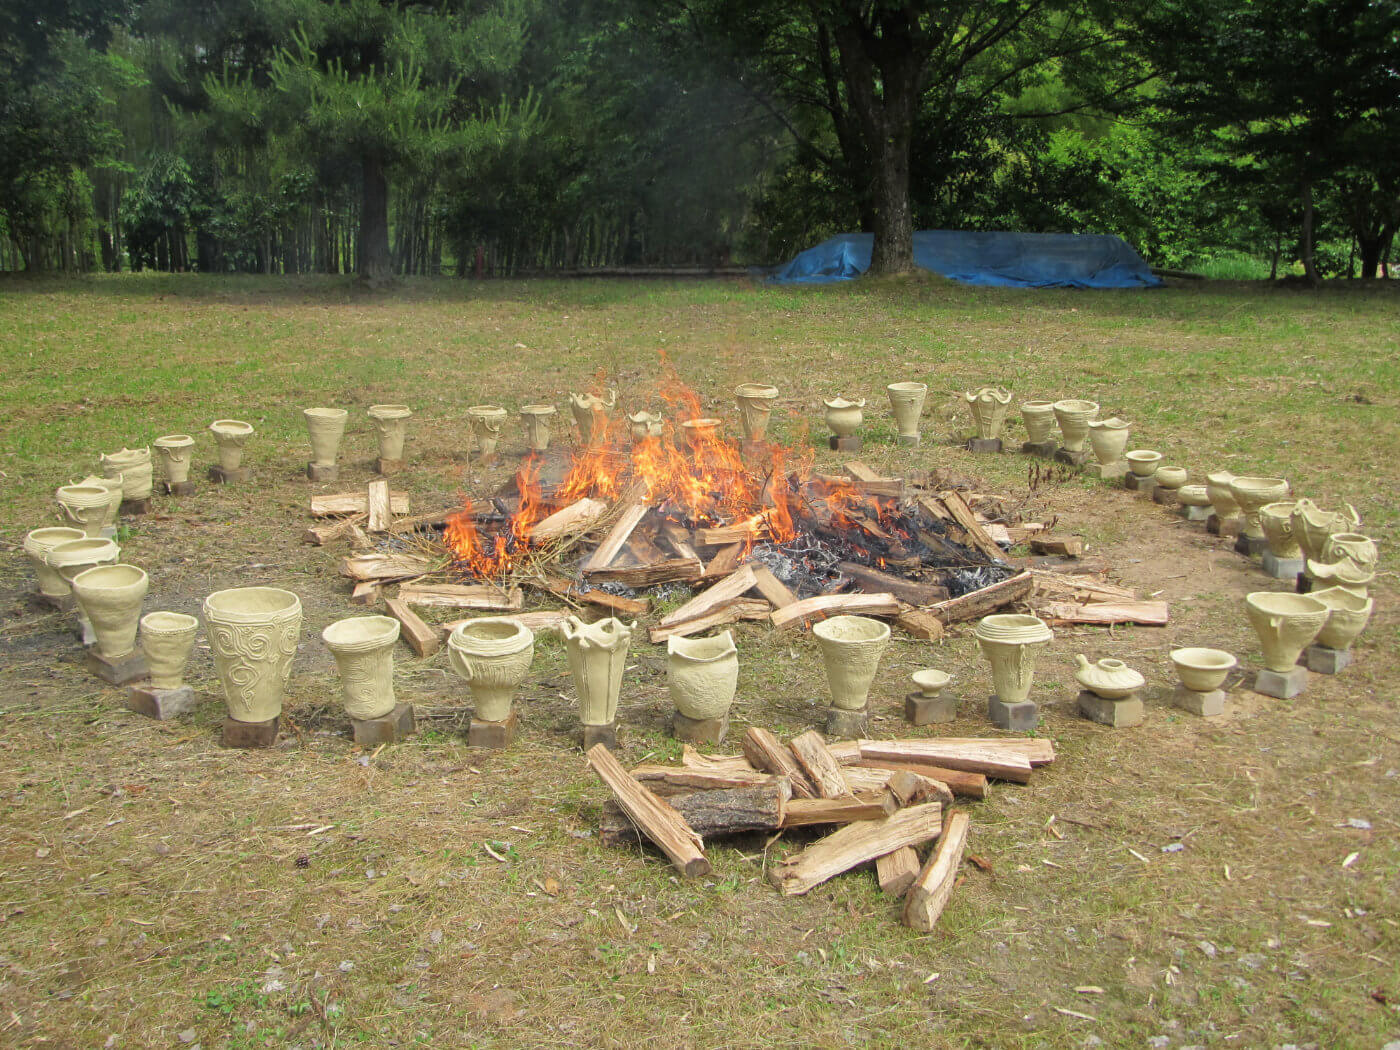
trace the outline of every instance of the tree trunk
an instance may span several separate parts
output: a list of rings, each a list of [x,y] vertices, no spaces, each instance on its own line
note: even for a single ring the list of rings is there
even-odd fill
[[[1312,182],[1306,179],[1301,186],[1301,196],[1303,208],[1301,240],[1302,262],[1308,282],[1315,287],[1321,283],[1316,269],[1314,255],[1314,243],[1315,233],[1314,228],[1315,212]]]
[[[392,259],[389,241],[388,206],[388,182],[382,160],[373,154],[366,154],[362,161],[363,189],[359,236],[359,277],[372,285],[386,284],[392,277]]]
[[[875,187],[874,218],[874,239],[870,272],[874,274],[897,274],[914,270],[912,238],[913,232],[910,196],[910,125],[903,124],[889,129],[881,144]]]
[[[1379,270],[1384,246],[1388,235],[1383,232],[1379,235],[1374,237],[1367,236],[1359,238],[1359,243],[1361,259],[1361,279],[1366,280],[1372,280],[1377,277]]]

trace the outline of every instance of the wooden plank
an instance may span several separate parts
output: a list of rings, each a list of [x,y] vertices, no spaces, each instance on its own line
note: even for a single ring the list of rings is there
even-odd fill
[[[864,821],[850,824],[827,836],[801,852],[770,869],[770,879],[785,896],[803,894],[838,874],[906,846],[914,846],[938,837],[941,832],[943,807],[935,802],[900,810],[882,821]]]
[[[443,560],[435,562],[423,557],[407,554],[370,553],[353,555],[342,559],[339,568],[341,574],[355,580],[368,580],[389,581],[421,576],[439,567]]]
[[[426,527],[443,527],[452,515],[460,513],[462,506],[455,506],[413,516],[396,517],[392,523],[389,531],[395,534],[407,532]],[[391,496],[391,509],[396,515],[394,500]]]
[[[649,791],[625,770],[604,744],[597,744],[587,752],[587,762],[612,792],[617,802],[636,826],[669,857],[676,868],[687,876],[696,877],[709,874],[711,866],[703,851],[703,841],[672,806]]]
[[[935,800],[947,807],[953,805],[954,799],[951,789],[940,781],[917,774],[909,770],[898,770],[890,777],[885,786],[887,791],[892,795],[899,806],[905,807]]]
[[[635,496],[624,508],[603,541],[583,565],[583,572],[589,573],[606,568],[618,554],[633,532],[645,516],[649,508],[640,496]]]
[[[1066,623],[1105,625],[1130,623],[1145,626],[1165,626],[1169,621],[1168,603],[1164,601],[1136,601],[1115,603],[1103,602],[1082,604],[1071,602],[1040,602],[1035,606],[1042,617]]]
[[[318,546],[322,545],[345,534],[352,525],[357,525],[365,520],[366,514],[358,513],[326,525],[309,526],[303,533],[303,541]]]
[[[346,531],[346,537],[352,550],[361,551],[372,551],[375,547],[374,543],[359,523],[352,521]]]
[[[535,633],[558,631],[570,614],[561,610],[541,610],[513,614],[509,618],[524,625]],[[476,617],[455,620],[439,625],[437,629],[444,638],[458,625]]]
[[[518,586],[506,591],[494,585],[465,585],[406,583],[399,587],[398,598],[411,605],[490,611],[513,612],[523,610],[523,592]]]
[[[368,493],[346,493],[344,494],[312,496],[310,500],[310,511],[313,517],[337,517],[368,513]],[[409,497],[404,494],[393,494],[390,498],[390,511],[392,515],[407,515],[409,511]]]
[[[1022,783],[1029,782],[1032,770],[1030,760],[1015,752],[965,745],[945,745],[933,740],[913,740],[894,742],[866,740],[861,742],[862,761],[892,760],[907,763],[939,766],[949,769],[980,773],[988,777]]]
[[[794,799],[803,799],[819,797],[816,788],[796,761],[795,756],[769,730],[758,727],[750,727],[745,733],[742,743],[744,755],[754,768],[787,778],[791,785]]]
[[[839,798],[853,794],[842,773],[840,763],[826,748],[823,736],[815,730],[809,730],[789,741],[789,745],[799,765],[815,787],[819,796],[825,798]]]
[[[736,600],[755,585],[756,581],[752,568],[745,565],[714,585],[698,594],[658,621],[658,626],[667,627],[705,616]]]
[[[392,513],[390,507],[390,498],[389,481],[385,478],[375,478],[369,482],[367,489],[367,530],[372,533],[382,533],[387,532],[392,523]]]
[[[820,595],[798,601],[784,608],[774,610],[770,618],[776,627],[783,628],[805,626],[812,621],[835,615],[848,614],[880,617],[898,615],[901,605],[891,594],[835,594],[831,595]]]
[[[816,825],[847,824],[858,821],[883,820],[898,810],[898,803],[888,791],[879,789],[839,798],[791,799],[788,803],[783,825],[785,828]]]
[[[401,626],[400,637],[419,657],[427,657],[433,655],[441,646],[444,637],[438,630],[427,625],[406,603],[396,598],[387,598],[384,603],[387,614],[398,620]]]
[[[982,528],[971,509],[960,494],[954,490],[939,492],[939,497],[960,528],[967,534],[970,544],[994,561],[1000,560],[1003,556],[1001,551]]]
[[[859,589],[866,593],[889,593],[905,602],[915,606],[927,605],[949,599],[949,593],[946,587],[902,578],[855,562],[841,561],[836,564],[835,568],[854,582]]]
[[[897,748],[907,743],[917,747],[932,744],[972,747],[981,750],[996,750],[1013,752],[1026,756],[1036,768],[1055,762],[1055,752],[1053,742],[1047,737],[921,737],[889,740],[878,742],[888,747]],[[828,750],[844,765],[853,765],[861,760],[861,745],[876,742],[855,740],[827,743]]]
[[[798,600],[793,592],[774,575],[770,568],[760,562],[749,562],[755,578],[755,590],[776,609],[782,609],[793,604]]]
[[[538,521],[529,532],[529,540],[536,545],[544,545],[560,539],[584,533],[608,512],[608,504],[600,500],[584,497]]]
[[[727,577],[736,570],[745,554],[747,544],[739,541],[720,548],[711,560],[705,565],[701,579],[706,581],[713,580],[721,580]]]
[[[904,491],[904,478],[891,478],[881,475],[860,461],[848,461],[844,467],[851,480],[852,486],[865,495],[892,498],[901,498]]]
[[[876,859],[877,879],[881,892],[899,899],[916,880],[920,870],[920,863],[917,851],[911,846],[904,846],[897,850]]]
[[[924,610],[907,606],[902,606],[893,623],[913,637],[923,640],[940,640],[945,633],[942,621]]]
[[[754,786],[766,783],[773,779],[771,775],[761,771],[734,769],[702,769],[654,764],[646,764],[635,767],[631,772],[631,776],[641,783],[649,785],[663,785],[690,790],[712,790]]]
[[[935,616],[945,625],[981,618],[1007,605],[1027,598],[1033,587],[1033,579],[1029,573],[1023,572],[1008,579],[962,596],[932,605],[925,610]]]
[[[769,782],[751,787],[701,791],[671,797],[667,801],[702,839],[754,831],[771,831],[782,827],[791,788],[785,778],[772,778]],[[641,842],[644,836],[618,803],[611,801],[604,804],[598,840],[607,847]]]
[[[909,889],[902,915],[903,925],[928,933],[934,928],[951,895],[967,842],[970,820],[966,813],[959,811],[951,813],[939,843]]]
[[[1084,551],[1084,542],[1082,537],[1054,535],[1042,533],[1030,538],[1030,547],[1034,553],[1076,558],[1081,556]]]
[[[612,567],[584,571],[591,579],[600,582],[615,582],[636,588],[652,586],[668,582],[693,582],[698,580],[704,568],[698,559],[678,558],[654,564],[634,567]]]
[[[847,779],[853,787],[866,784],[857,771],[880,772],[885,783],[898,772],[911,772],[923,778],[944,785],[954,796],[981,799],[985,799],[988,780],[984,774],[913,762],[903,762],[890,759],[878,760],[868,760],[862,759],[844,769]]]
[[[936,496],[921,495],[916,498],[916,502],[933,520],[949,521],[953,520],[950,512]]]
[[[760,599],[735,599],[728,605],[706,616],[693,619],[667,627],[654,627],[648,630],[648,639],[653,644],[659,644],[671,637],[687,637],[714,627],[745,620],[767,620],[772,610],[768,603]]]

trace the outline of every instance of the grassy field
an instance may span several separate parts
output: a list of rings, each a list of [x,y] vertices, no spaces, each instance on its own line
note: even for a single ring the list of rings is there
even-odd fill
[[[1393,290],[1300,292],[1237,284],[1106,294],[967,289],[925,280],[794,291],[731,283],[411,283],[376,297],[336,281],[183,277],[0,284],[0,609],[0,1046],[555,1046],[1274,1047],[1377,1048],[1400,1035],[1400,844],[1396,543],[1400,528],[1400,296]],[[397,484],[426,510],[497,483],[467,458],[466,405],[555,400],[606,370],[637,403],[656,385],[661,352],[726,420],[737,381],[766,380],[784,393],[774,430],[793,443],[821,440],[820,397],[869,397],[866,461],[892,474],[949,465],[1083,535],[1125,584],[1172,601],[1169,628],[1063,629],[1040,660],[1035,692],[1061,759],[1026,787],[1000,786],[972,812],[971,864],[935,934],[912,935],[868,873],[846,874],[802,898],[780,899],[764,879],[764,839],[715,846],[711,878],[684,883],[656,856],[600,848],[592,834],[604,793],[571,743],[572,697],[561,647],[545,639],[521,699],[522,737],[504,754],[465,748],[464,690],[441,654],[422,662],[400,647],[396,688],[419,707],[421,733],[411,742],[364,754],[352,746],[320,629],[355,611],[334,568],[340,549],[305,547],[308,449],[299,409],[316,404],[352,408],[338,490],[362,486],[375,448],[363,407],[380,400],[414,405],[410,469]],[[1226,717],[1204,722],[1168,707],[1170,647],[1219,644],[1257,669],[1260,649],[1241,612],[1246,591],[1281,588],[1216,539],[1123,491],[1072,478],[1029,491],[1022,456],[971,457],[952,442],[965,423],[956,392],[981,383],[1006,384],[1018,398],[1087,396],[1135,424],[1134,441],[1198,472],[1279,473],[1324,506],[1353,502],[1383,550],[1375,616],[1350,669],[1283,703],[1235,686]],[[144,721],[84,670],[63,616],[40,609],[19,544],[27,530],[53,521],[53,487],[90,471],[96,454],[180,431],[198,435],[197,465],[213,461],[207,422],[227,415],[252,421],[254,484],[169,501],[123,533],[124,557],[151,572],[148,607],[195,611],[209,590],[251,582],[282,585],[301,594],[307,615],[279,748],[232,753],[217,746],[222,705],[207,649],[198,648],[189,679],[207,696],[195,716],[173,724]],[[826,693],[815,643],[744,624],[735,735],[752,723],[788,735],[818,722]],[[937,645],[897,639],[876,681],[877,736],[909,735],[897,712],[911,669],[935,664],[952,672],[963,703],[951,736],[992,732],[981,713],[990,678],[967,628]],[[1147,724],[1115,732],[1074,717],[1073,655],[1120,656],[1149,676]],[[670,756],[663,650],[638,641],[624,690],[625,760]],[[921,450],[896,449],[882,385],[915,377],[931,384]]]

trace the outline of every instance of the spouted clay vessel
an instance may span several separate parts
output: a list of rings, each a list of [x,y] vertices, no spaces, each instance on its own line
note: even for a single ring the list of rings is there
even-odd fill
[[[109,489],[96,485],[69,485],[59,487],[54,494],[63,518],[91,538],[98,538],[107,518],[110,496]]]
[[[169,611],[156,611],[141,617],[139,633],[141,648],[145,656],[152,689],[175,690],[181,687],[200,623],[195,616]]]
[[[561,627],[568,660],[578,698],[580,719],[584,726],[608,726],[616,720],[620,689],[631,639],[631,626],[619,619],[610,617],[588,625],[573,616],[569,616]]]
[[[609,388],[602,397],[591,393],[573,393],[569,394],[571,410],[578,429],[581,443],[588,448],[606,443],[608,433],[610,416],[617,404],[617,390]]]
[[[1115,416],[1107,420],[1098,421],[1090,420],[1087,424],[1089,445],[1098,463],[1107,466],[1120,462],[1123,458],[1130,435],[1130,424]]]
[[[984,440],[999,440],[1012,396],[1011,392],[1003,388],[988,386],[974,391],[965,392],[962,397],[968,403],[978,438]]]
[[[898,382],[887,385],[887,392],[896,424],[898,436],[914,444],[920,435],[919,424],[928,389],[927,384],[916,382]]]
[[[242,464],[243,449],[254,430],[251,424],[239,420],[223,419],[212,422],[209,428],[216,440],[218,464],[221,469],[227,473],[237,472]]]
[[[1054,403],[1046,400],[1031,400],[1021,404],[1020,409],[1027,435],[1027,443],[1036,444],[1045,444],[1052,440],[1052,435],[1055,425]]]
[[[502,427],[508,415],[506,408],[489,405],[470,406],[466,411],[471,423],[471,431],[476,443],[480,457],[486,461],[495,457]]]
[[[1053,633],[1046,623],[1035,616],[1019,614],[993,614],[980,620],[974,632],[982,651],[992,668],[994,694],[1003,704],[1012,705],[1027,701],[1030,692],[1038,651],[1052,640]]]
[[[891,631],[886,623],[867,617],[842,615],[817,622],[811,628],[821,650],[833,707],[846,711],[861,711],[866,707],[871,686],[881,658],[889,643]]]
[[[651,412],[643,410],[627,415],[630,427],[630,433],[634,443],[640,443],[651,438],[658,438],[662,435],[664,427],[662,414],[658,412]]]
[[[203,604],[203,616],[216,671],[225,693],[229,717],[237,722],[252,723],[266,722],[279,716],[297,647],[302,621],[302,606],[296,594],[274,587],[254,586],[217,591],[207,596]]]
[[[1104,658],[1092,663],[1082,654],[1075,656],[1076,668],[1075,679],[1082,688],[1104,699],[1114,700],[1126,698],[1146,684],[1141,673],[1129,667],[1122,661],[1111,658]]]
[[[824,400],[826,425],[837,438],[847,438],[854,435],[863,421],[863,412],[866,402],[864,398],[849,400],[839,396],[829,400]]]
[[[743,383],[735,388],[734,395],[739,410],[744,441],[750,444],[756,444],[764,442],[774,403],[779,395],[778,388],[760,383]]]
[[[171,486],[188,482],[191,466],[193,447],[196,441],[192,435],[174,434],[159,437],[152,443],[159,461],[163,478]]]
[[[153,469],[151,448],[123,449],[116,453],[105,454],[100,457],[100,464],[104,474],[110,478],[119,478],[122,483],[122,499],[136,501],[149,499],[153,490]]]
[[[407,426],[407,422],[414,414],[407,405],[391,404],[375,404],[368,407],[367,414],[376,428],[378,453],[380,461],[393,463],[403,461]]]
[[[1197,693],[1208,693],[1221,688],[1229,674],[1237,665],[1238,661],[1233,654],[1218,649],[1198,647],[1171,650],[1170,657],[1185,688]]]
[[[1374,598],[1362,596],[1344,587],[1332,587],[1310,592],[1309,596],[1325,604],[1329,610],[1326,622],[1316,637],[1316,643],[1337,650],[1348,650],[1367,625],[1374,608]]]
[[[307,408],[303,412],[312,450],[312,464],[318,467],[331,467],[335,466],[348,417],[348,410],[333,408]]]
[[[1303,649],[1312,642],[1327,621],[1329,606],[1310,595],[1275,592],[1254,592],[1247,595],[1245,601],[1248,618],[1262,642],[1264,667],[1281,675],[1292,672]]]
[[[1242,532],[1244,536],[1256,540],[1265,539],[1259,512],[1268,503],[1283,500],[1289,493],[1289,484],[1284,478],[1252,476],[1234,476],[1229,483],[1231,492],[1243,515],[1244,521]]]
[[[372,615],[342,619],[331,624],[322,631],[323,642],[334,656],[341,678],[343,703],[347,714],[353,719],[362,721],[381,718],[391,713],[396,705],[393,679],[394,659],[393,650],[400,633],[400,622],[388,616]]]
[[[23,542],[23,549],[35,573],[40,595],[51,598],[62,598],[71,592],[70,586],[47,561],[48,556],[57,545],[84,539],[87,535],[80,529],[65,527],[48,527],[29,531]]]
[[[667,678],[671,699],[677,711],[687,718],[697,721],[724,719],[727,715],[735,695],[738,672],[738,657],[731,631],[707,638],[673,637],[667,638]]]
[[[449,661],[454,671],[466,681],[472,696],[475,720],[487,722],[502,722],[509,718],[514,695],[528,672],[534,657],[534,633],[517,620],[506,617],[483,617],[466,620],[454,629],[448,640]]]
[[[552,417],[558,412],[555,406],[550,404],[528,404],[522,406],[519,411],[524,432],[527,448],[534,452],[543,452],[547,450],[550,442]]]
[[[1099,403],[1081,399],[1065,399],[1054,403],[1053,408],[1063,439],[1063,446],[1066,451],[1076,453],[1084,450],[1089,431],[1088,424],[1099,411]]]
[[[72,578],[72,587],[77,603],[91,625],[96,640],[95,647],[98,654],[109,661],[115,661],[133,653],[141,614],[141,606],[149,586],[147,574],[137,566],[119,563],[89,568]]]

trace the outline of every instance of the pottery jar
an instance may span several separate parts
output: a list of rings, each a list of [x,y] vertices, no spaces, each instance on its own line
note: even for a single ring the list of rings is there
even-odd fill
[[[868,617],[841,615],[814,623],[811,629],[821,651],[833,707],[848,711],[860,711],[866,708],[870,689],[881,658],[889,643],[891,630],[887,624]]]
[[[495,455],[502,426],[508,415],[507,410],[501,407],[489,405],[477,405],[468,407],[466,413],[470,420],[471,431],[476,441],[480,456],[488,459]]]
[[[928,668],[916,671],[911,674],[911,678],[918,690],[921,697],[926,700],[936,700],[952,679],[951,675],[939,669]]]
[[[1002,429],[1012,395],[1010,391],[997,387],[987,386],[974,391],[965,392],[962,397],[968,403],[978,438],[985,440],[993,440],[1000,437]]]
[[[640,443],[651,438],[659,438],[663,432],[663,417],[661,413],[642,410],[626,415],[630,425],[630,433],[634,443]]]
[[[1181,505],[1189,507],[1206,507],[1211,506],[1207,486],[1202,484],[1187,484],[1177,490],[1177,499]]]
[[[1284,478],[1252,476],[1235,476],[1229,481],[1231,492],[1244,517],[1243,535],[1257,540],[1265,538],[1259,516],[1261,508],[1268,503],[1283,500],[1289,493],[1289,484]]]
[[[1031,400],[1021,404],[1020,409],[1026,430],[1027,442],[1034,444],[1044,444],[1051,440],[1055,422],[1053,402],[1044,400]]]
[[[899,436],[907,438],[917,438],[919,434],[919,424],[928,389],[927,384],[916,382],[898,382],[887,385],[887,391]]]
[[[196,638],[199,622],[195,616],[169,611],[156,611],[143,616],[139,622],[140,646],[146,658],[151,687],[162,690],[173,690],[182,687],[183,678]]]
[[[1202,647],[1188,647],[1174,650],[1169,654],[1183,684],[1187,689],[1197,692],[1211,692],[1222,687],[1231,670],[1236,667],[1238,662],[1234,655],[1222,650]]]
[[[1293,531],[1293,514],[1297,503],[1289,501],[1277,501],[1265,505],[1260,510],[1260,521],[1262,530],[1274,557],[1279,560],[1300,558],[1301,552]]]
[[[90,475],[80,481],[69,483],[74,485],[103,488],[108,494],[108,500],[102,523],[102,529],[115,529],[119,521],[121,505],[125,497],[122,476],[102,477],[95,475]]]
[[[1130,435],[1130,424],[1116,417],[1100,421],[1090,420],[1087,425],[1089,429],[1088,438],[1091,450],[1100,464],[1111,465],[1122,460]]]
[[[1347,650],[1367,625],[1374,608],[1374,599],[1366,596],[1361,596],[1344,587],[1333,587],[1310,592],[1309,596],[1323,602],[1329,610],[1326,622],[1316,637],[1316,643],[1337,650]]]
[[[46,527],[30,531],[25,537],[22,547],[34,571],[40,594],[52,598],[62,597],[70,593],[71,587],[47,561],[48,556],[58,544],[83,540],[87,536],[82,530],[68,527]]]
[[[1323,548],[1326,540],[1330,535],[1340,532],[1353,532],[1360,528],[1360,518],[1353,507],[1346,505],[1346,512],[1325,512],[1309,499],[1303,498],[1295,503],[1293,518],[1293,532],[1296,540],[1307,558],[1323,561]]]
[[[229,717],[240,722],[265,722],[279,716],[297,648],[302,620],[302,609],[299,597],[290,591],[265,585],[220,590],[207,596],[203,604],[203,617],[216,671],[225,693]]]
[[[252,425],[243,421],[228,419],[220,419],[210,424],[209,429],[213,433],[217,446],[218,466],[226,472],[234,472],[240,468],[245,444],[254,431]]]
[[[568,660],[578,697],[580,721],[587,726],[605,726],[615,722],[620,689],[631,639],[631,626],[613,616],[588,625],[574,616],[569,616],[561,627]]]
[[[408,419],[414,414],[408,406],[396,404],[373,404],[367,410],[367,414],[376,428],[378,455],[381,460],[394,462],[403,460]]]
[[[738,664],[737,650],[730,630],[712,637],[700,638],[672,636],[667,639],[667,679],[671,698],[676,710],[687,718],[698,721],[721,719],[726,716],[733,701],[737,684]]]
[[[545,452],[548,448],[551,434],[550,430],[551,420],[558,410],[551,404],[526,404],[521,407],[519,411],[527,448],[535,452]]]
[[[149,588],[148,575],[135,565],[117,563],[89,568],[73,577],[71,584],[76,601],[92,627],[97,653],[109,660],[121,659],[134,651],[143,600]]]
[[[1142,478],[1153,477],[1163,457],[1161,453],[1150,450],[1134,450],[1126,453],[1124,457],[1133,475]]]
[[[1054,402],[1053,409],[1063,437],[1063,446],[1067,452],[1082,452],[1089,431],[1088,424],[1100,410],[1098,403],[1081,399],[1067,399]]]
[[[591,393],[570,393],[569,397],[571,410],[579,432],[580,442],[585,446],[591,447],[603,444],[607,441],[610,416],[617,404],[617,390],[609,388],[602,397]]]
[[[1047,624],[1035,616],[1020,614],[994,614],[981,618],[974,632],[982,651],[992,668],[994,695],[1006,705],[1024,702],[1029,696],[1038,650],[1053,639],[1053,633]]]
[[[1174,466],[1159,466],[1154,473],[1154,477],[1159,487],[1169,491],[1176,491],[1188,481],[1188,472],[1185,468]]]
[[[107,516],[110,496],[107,488],[94,485],[68,485],[57,488],[55,496],[63,518],[92,538],[98,538]]]
[[[1335,562],[1329,563],[1309,559],[1305,561],[1305,575],[1315,583],[1324,587],[1344,587],[1363,597],[1368,593],[1368,588],[1376,574],[1374,568],[1363,568],[1346,558],[1341,558]]]
[[[864,398],[849,400],[839,396],[832,399],[823,401],[825,408],[825,422],[833,434],[839,438],[852,437],[863,422],[863,412],[866,402]]]
[[[473,700],[474,716],[478,721],[503,722],[510,716],[513,697],[532,664],[534,653],[534,633],[520,621],[507,617],[480,617],[464,621],[455,628],[448,639],[449,661],[454,671],[466,681]]]
[[[116,453],[101,455],[100,462],[103,472],[110,478],[119,478],[122,483],[123,499],[137,501],[150,498],[153,490],[153,469],[151,450],[148,446],[142,449],[123,449]]]
[[[1235,476],[1226,470],[1207,474],[1207,492],[1210,503],[1216,516],[1223,521],[1238,517],[1239,508],[1229,484]]]
[[[188,482],[195,440],[193,436],[181,434],[173,434],[159,437],[152,443],[160,463],[163,478],[171,486]]]
[[[778,389],[770,385],[755,383],[743,383],[734,388],[734,395],[740,414],[743,439],[750,444],[760,443],[764,440],[774,404],[779,395]]]
[[[56,543],[46,555],[46,562],[65,584],[64,593],[69,593],[73,577],[92,567],[118,563],[120,556],[120,546],[111,539],[88,537],[80,540],[72,540]]]
[[[1092,663],[1082,654],[1075,656],[1076,666],[1075,679],[1082,688],[1104,699],[1114,700],[1126,698],[1145,684],[1145,679],[1141,673],[1127,666],[1123,661],[1111,658],[1104,658]]]
[[[1345,559],[1361,570],[1374,570],[1378,556],[1377,548],[1374,540],[1363,534],[1352,532],[1333,533],[1324,541],[1321,560],[1328,563],[1334,563]]]
[[[312,464],[319,467],[330,467],[335,465],[348,418],[348,410],[333,408],[307,408],[303,412],[312,450]]]
[[[322,633],[322,640],[335,659],[341,678],[343,705],[350,718],[361,721],[383,717],[391,713],[396,703],[393,678],[394,664],[394,647],[400,635],[400,621],[383,615],[369,615],[342,619],[327,626]]]
[[[699,418],[682,421],[681,427],[688,445],[692,451],[698,451],[707,446],[712,445],[719,440],[718,429],[722,421],[716,418]]]
[[[1264,666],[1275,673],[1286,674],[1293,670],[1303,649],[1312,642],[1326,622],[1329,612],[1328,606],[1310,595],[1279,592],[1252,592],[1246,596],[1245,602],[1248,619],[1261,640]]]

